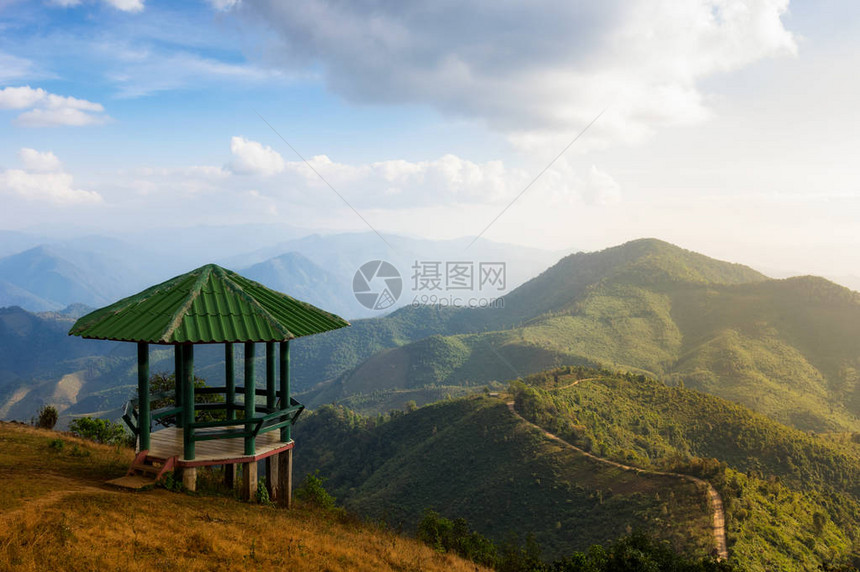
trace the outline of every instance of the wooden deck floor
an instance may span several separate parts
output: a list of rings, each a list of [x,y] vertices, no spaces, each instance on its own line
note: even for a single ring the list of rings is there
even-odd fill
[[[293,447],[293,442],[285,443],[280,441],[279,431],[273,431],[257,436],[256,441],[256,455],[247,457],[244,453],[244,439],[221,439],[196,442],[195,447],[195,457],[193,461],[183,460],[183,429],[174,427],[168,427],[151,433],[151,445],[148,454],[153,457],[164,459],[174,456],[178,457],[177,465],[184,466],[205,465],[250,462],[284,451]]]

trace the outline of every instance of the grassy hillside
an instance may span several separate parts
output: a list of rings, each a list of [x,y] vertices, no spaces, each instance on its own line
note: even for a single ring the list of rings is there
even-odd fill
[[[597,253],[572,255],[505,297],[505,308],[489,310],[407,310],[360,328],[396,328],[402,335],[373,340],[351,358],[359,365],[341,374],[325,393],[338,399],[375,390],[427,387],[433,385],[475,385],[522,376],[561,364],[605,365],[622,370],[642,372],[671,384],[682,384],[730,399],[800,429],[818,431],[860,431],[860,295],[820,278],[806,277],[773,281],[748,268],[711,259],[659,241],[643,239]],[[327,374],[338,373],[348,361],[327,361]],[[351,341],[342,338],[334,350],[357,352]],[[445,337],[408,340],[437,333],[447,329]],[[408,325],[421,322],[423,331]],[[435,318],[420,321],[419,315]]]
[[[533,532],[548,557],[559,557],[595,543],[605,543],[639,528],[671,541],[677,549],[700,555],[707,554],[713,542],[705,493],[694,484],[674,477],[639,475],[600,464],[547,437],[543,432],[512,414],[501,399],[479,396],[441,402],[386,420],[361,417],[341,407],[324,407],[300,421],[297,429],[296,467],[298,475],[319,469],[328,486],[348,508],[362,514],[412,526],[429,507],[450,518],[464,517],[480,532],[500,542],[511,534]]]
[[[288,511],[239,502],[230,498],[178,494],[158,489],[133,494],[104,486],[103,481],[123,474],[132,458],[131,450],[97,445],[65,435],[0,422],[0,476],[4,485],[0,497],[0,568],[7,570],[150,570],[167,568],[185,570],[285,569],[314,571],[399,570],[475,571],[484,569],[448,554],[440,554],[424,544],[353,520],[340,518],[304,506]]]
[[[646,377],[575,368],[565,368],[525,378],[524,383],[515,384],[517,408],[525,417],[574,444],[599,455],[635,466],[691,473],[708,479],[722,492],[727,513],[730,553],[753,570],[804,570],[860,552],[860,461],[851,440],[817,437],[780,424],[737,405],[712,396],[682,388],[670,387]]]

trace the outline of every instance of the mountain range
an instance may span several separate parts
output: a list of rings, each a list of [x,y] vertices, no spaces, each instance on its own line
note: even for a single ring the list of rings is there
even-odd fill
[[[298,475],[320,472],[338,498],[355,512],[393,524],[416,522],[429,507],[449,518],[465,517],[481,533],[501,542],[513,531],[533,531],[549,559],[644,528],[685,554],[703,555],[716,546],[705,482],[722,496],[728,553],[747,570],[809,570],[860,555],[860,386],[860,294],[814,276],[772,279],[750,268],[710,258],[655,239],[641,239],[598,252],[570,254],[485,308],[409,304],[382,317],[354,320],[352,327],[294,341],[292,385],[312,412],[295,427]],[[74,318],[90,309],[79,304],[60,311],[33,313],[17,307],[0,311],[0,418],[29,419],[43,403],[61,409],[61,424],[78,415],[118,416],[118,409],[135,390],[134,345],[82,340],[65,335]],[[257,280],[336,303],[345,284],[306,257],[293,251],[273,256],[247,257],[246,274]],[[207,345],[195,353],[195,372],[213,385],[223,384],[223,352]],[[151,371],[172,371],[173,358],[170,348],[152,347]],[[47,247],[27,251],[33,259],[65,258]],[[62,278],[86,285],[85,277],[58,263]],[[11,258],[24,272],[27,257]]]
[[[642,372],[672,385],[683,385],[730,399],[802,430],[860,430],[860,388],[857,383],[860,354],[860,295],[824,279],[810,276],[773,280],[745,266],[714,260],[657,240],[643,239],[599,252],[572,254],[503,298],[503,308],[405,308],[378,320],[356,321],[350,329],[298,343],[297,376],[304,385],[320,374],[331,379],[316,386],[304,396],[311,406],[366,395],[372,392],[413,390],[436,386],[477,387],[493,381],[503,381],[563,364],[606,365],[618,370]]]

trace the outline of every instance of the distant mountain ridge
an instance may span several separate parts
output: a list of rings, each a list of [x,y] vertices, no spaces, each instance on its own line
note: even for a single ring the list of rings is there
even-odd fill
[[[330,312],[343,316],[352,316],[361,311],[360,307],[352,294],[350,281],[341,279],[314,263],[305,256],[297,252],[288,252],[283,254],[244,268],[239,271],[243,276],[261,283],[268,287],[304,301],[308,301]]]
[[[103,305],[130,294],[143,285],[143,278],[127,264],[116,259],[90,252],[76,250],[53,245],[41,245],[19,253],[0,259],[0,280],[13,285],[30,296],[19,294],[25,302],[32,304],[31,309],[45,310],[58,309],[74,303],[80,303],[95,307]],[[7,290],[7,297],[15,293]]]
[[[305,394],[311,406],[365,393],[376,384],[391,390],[423,385],[472,386],[514,378],[561,364],[602,365],[644,372],[674,384],[681,383],[731,399],[801,429],[823,430],[860,429],[860,386],[857,382],[860,363],[860,295],[818,277],[773,280],[745,266],[715,260],[654,239],[643,239],[598,252],[573,254],[504,297],[504,308],[486,310],[407,308],[380,320],[355,322],[352,329],[301,345],[302,362],[335,378]],[[432,379],[412,374],[429,368],[437,372]],[[444,336],[433,346],[422,339],[434,334]],[[377,382],[385,370],[392,374]]]
[[[411,398],[423,404],[447,394],[458,395],[563,364],[597,366],[644,372],[671,384],[682,384],[730,399],[802,430],[860,430],[860,302],[856,293],[817,277],[773,280],[745,266],[720,261],[653,239],[642,239],[602,251],[570,255],[502,298],[503,308],[404,307],[382,318],[354,320],[352,328],[294,341],[293,386],[309,407],[346,399],[365,408],[400,406]],[[301,254],[289,254],[250,268],[261,281],[278,281],[278,288],[288,290],[289,282],[309,296],[337,296],[328,286],[337,282]],[[223,365],[217,352],[201,352],[197,366],[202,375],[216,382],[223,378]],[[123,368],[112,383],[133,383],[130,373]],[[119,396],[100,400],[100,407],[118,407]],[[159,367],[172,368],[168,355],[158,358]]]

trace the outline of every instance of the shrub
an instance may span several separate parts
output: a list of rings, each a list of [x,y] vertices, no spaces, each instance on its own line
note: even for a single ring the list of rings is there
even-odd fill
[[[497,565],[497,549],[493,542],[476,532],[471,531],[467,521],[463,518],[459,518],[452,521],[429,509],[424,514],[418,526],[418,538],[439,552],[453,552],[476,563],[491,567]]]
[[[295,492],[297,498],[311,503],[321,508],[328,510],[334,509],[336,504],[335,499],[323,486],[324,478],[318,476],[318,471],[313,474],[308,474],[300,486]]]
[[[258,484],[256,492],[255,497],[256,502],[265,506],[275,507],[274,503],[271,499],[268,490],[266,486],[266,480],[262,478],[258,480]]]
[[[58,421],[58,411],[53,405],[46,405],[41,408],[38,413],[38,417],[36,421],[36,427],[52,430]]]
[[[125,445],[129,443],[130,438],[127,434],[122,424],[103,419],[96,419],[88,417],[84,417],[73,420],[70,424],[70,432],[75,435],[82,438],[105,444]]]

